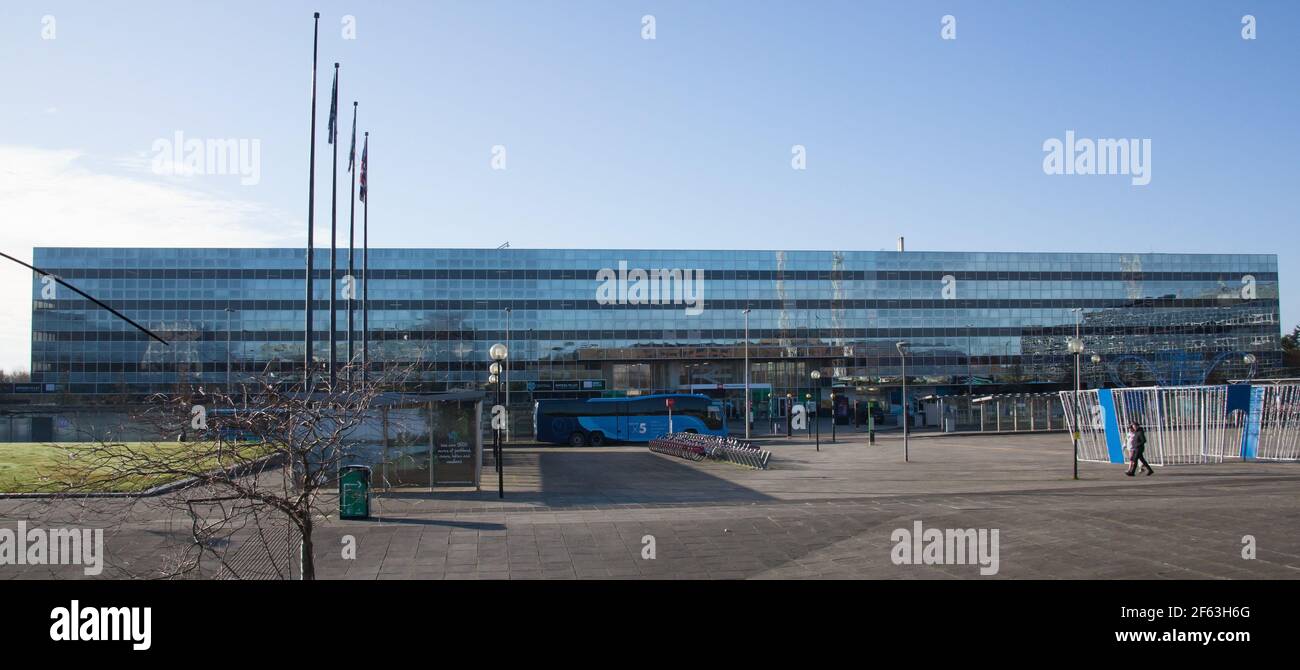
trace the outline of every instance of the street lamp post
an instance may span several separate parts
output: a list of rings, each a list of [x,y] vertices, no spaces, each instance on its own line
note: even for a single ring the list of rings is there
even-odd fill
[[[816,437],[816,449],[820,452],[819,415],[819,404],[818,399],[813,393],[809,393],[807,397],[813,401],[813,414],[814,430]],[[821,375],[820,371],[813,369],[810,374],[812,380],[813,392],[819,392],[819,382]]]
[[[743,375],[744,381],[744,391],[745,399],[744,406],[745,440],[751,439],[751,404],[750,381],[749,348],[749,315],[751,311],[749,307],[743,310],[744,320],[744,371]]]
[[[232,393],[232,369],[231,360],[232,338],[231,317],[233,312],[232,308],[228,306],[224,310],[226,314],[227,328],[226,374],[227,397],[229,398]]]
[[[786,397],[787,401],[786,411],[787,425],[787,437],[789,440],[792,436],[793,403],[793,393],[788,392]]]
[[[822,422],[818,422],[818,417],[821,404],[815,396],[818,391],[818,385],[822,377],[822,372],[819,368],[808,374],[813,380],[813,393],[809,393],[809,397],[813,399],[813,422],[815,425],[814,430],[816,433],[816,450],[822,450]]]
[[[1073,408],[1075,410],[1074,429],[1072,436],[1073,448],[1073,479],[1078,480],[1078,452],[1080,432],[1078,423],[1079,419],[1078,410],[1080,399],[1081,384],[1080,373],[1080,357],[1084,350],[1084,345],[1081,335],[1081,316],[1082,308],[1072,308],[1076,316],[1076,334],[1068,343],[1069,351],[1074,355],[1075,369],[1075,394]]]
[[[500,459],[498,453],[498,446],[495,440],[498,432],[494,424],[493,428],[494,438],[493,450],[494,470],[499,472],[501,468]],[[499,389],[499,375],[494,373],[488,375],[487,379],[488,387]],[[489,369],[496,367],[494,363]],[[491,416],[491,412],[488,414]]]
[[[907,390],[906,357],[910,344],[905,341],[896,342],[896,348],[900,354],[902,365],[901,369],[902,387],[902,410],[905,462],[909,462],[910,458],[909,449],[909,412]]]
[[[489,387],[499,391],[499,365],[493,362],[489,367],[489,375],[487,379]],[[500,471],[500,459],[498,454],[497,443],[495,442],[497,435],[497,429],[494,423],[493,427],[494,437],[493,453],[494,465],[494,471]]]
[[[815,435],[815,447],[818,452],[820,451],[819,426],[817,422],[818,414],[817,404],[812,393],[807,393],[805,397],[813,406],[812,415],[812,420],[813,424],[809,427],[809,432]]]
[[[832,428],[832,443],[836,443],[836,431],[837,415],[836,394],[833,390],[830,394],[831,406],[831,412],[830,416],[832,420],[831,426]]]
[[[496,399],[498,405],[501,401],[500,373],[503,369],[503,365],[508,356],[508,347],[504,344],[498,343],[489,348],[489,355],[493,362],[490,367],[496,386]],[[501,429],[494,429],[494,455],[498,477],[498,486],[499,498],[504,498],[503,469],[503,457],[501,439]],[[508,408],[505,418],[508,423]]]
[[[972,359],[973,353],[971,345],[972,341],[972,336],[973,324],[966,324],[967,330],[967,346],[968,374],[967,376],[968,396],[973,396],[973,366]],[[968,408],[970,405],[970,397],[968,397]]]
[[[1073,478],[1078,480],[1078,452],[1080,432],[1078,409],[1081,389],[1079,369],[1080,365],[1080,357],[1083,352],[1084,347],[1082,339],[1077,337],[1069,339],[1068,346],[1075,359],[1075,395],[1072,407],[1075,413],[1072,439],[1074,451]]]
[[[503,378],[505,389],[505,405],[507,409],[507,417],[510,404],[510,390],[509,365],[503,365]],[[506,324],[505,335],[506,341],[505,345],[508,349],[510,345],[511,333],[510,324],[512,307],[506,307],[504,311],[506,316]],[[504,438],[505,442],[509,444],[510,438],[510,425],[508,421],[505,428]]]

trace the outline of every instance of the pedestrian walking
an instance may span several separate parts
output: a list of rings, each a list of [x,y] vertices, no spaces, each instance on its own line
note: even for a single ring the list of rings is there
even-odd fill
[[[1154,474],[1154,470],[1144,457],[1146,442],[1145,430],[1135,421],[1131,421],[1126,437],[1127,445],[1130,451],[1130,465],[1125,474],[1129,476],[1135,476],[1140,464],[1148,476]]]

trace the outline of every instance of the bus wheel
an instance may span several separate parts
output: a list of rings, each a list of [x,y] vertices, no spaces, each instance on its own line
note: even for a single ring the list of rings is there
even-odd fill
[[[575,431],[570,434],[568,442],[570,447],[583,447],[587,445],[587,440],[583,433]]]
[[[606,440],[602,432],[594,432],[590,434],[588,439],[591,446],[596,447],[602,446]]]

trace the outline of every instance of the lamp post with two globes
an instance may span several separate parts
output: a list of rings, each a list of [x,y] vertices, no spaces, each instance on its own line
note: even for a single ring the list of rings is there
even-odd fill
[[[1080,400],[1081,385],[1080,374],[1080,357],[1084,350],[1084,344],[1082,338],[1077,335],[1073,338],[1068,339],[1068,348],[1075,360],[1075,393],[1072,407],[1074,411],[1072,437],[1074,455],[1073,460],[1073,479],[1078,480],[1078,452],[1081,429],[1079,422],[1080,418],[1078,411]]]
[[[489,367],[490,374],[489,383],[496,386],[496,406],[500,406],[501,400],[501,374],[503,370],[503,364],[508,356],[508,347],[504,344],[498,343],[489,348],[489,356],[493,361]],[[503,457],[501,441],[502,429],[494,426],[494,459],[498,476],[498,488],[499,498],[504,498],[503,469]],[[503,410],[502,415],[503,421],[508,421],[508,410]]]
[[[816,450],[820,452],[820,435],[818,386],[821,375],[819,370],[813,369],[810,374],[814,393],[809,393],[808,398],[812,400],[813,408],[812,414],[813,430],[815,437]]]

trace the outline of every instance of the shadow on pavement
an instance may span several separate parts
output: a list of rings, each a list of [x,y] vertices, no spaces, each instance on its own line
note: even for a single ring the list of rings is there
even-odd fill
[[[587,453],[579,451],[540,453],[538,461],[541,492],[546,503],[558,506],[577,504],[650,504],[740,502],[761,502],[774,500],[770,496],[710,473],[710,469],[723,468],[741,477],[749,471],[723,463],[694,463],[646,451]]]
[[[489,463],[484,465],[482,491],[405,491],[398,489],[382,492],[382,499],[397,502],[424,500],[447,502],[527,504],[556,508],[614,505],[652,505],[706,503],[739,503],[773,501],[772,497],[708,472],[711,468],[729,468],[742,478],[748,471],[723,463],[693,463],[637,449],[577,449],[558,451],[541,449],[534,451],[506,451],[506,499],[497,499],[495,471]]]

